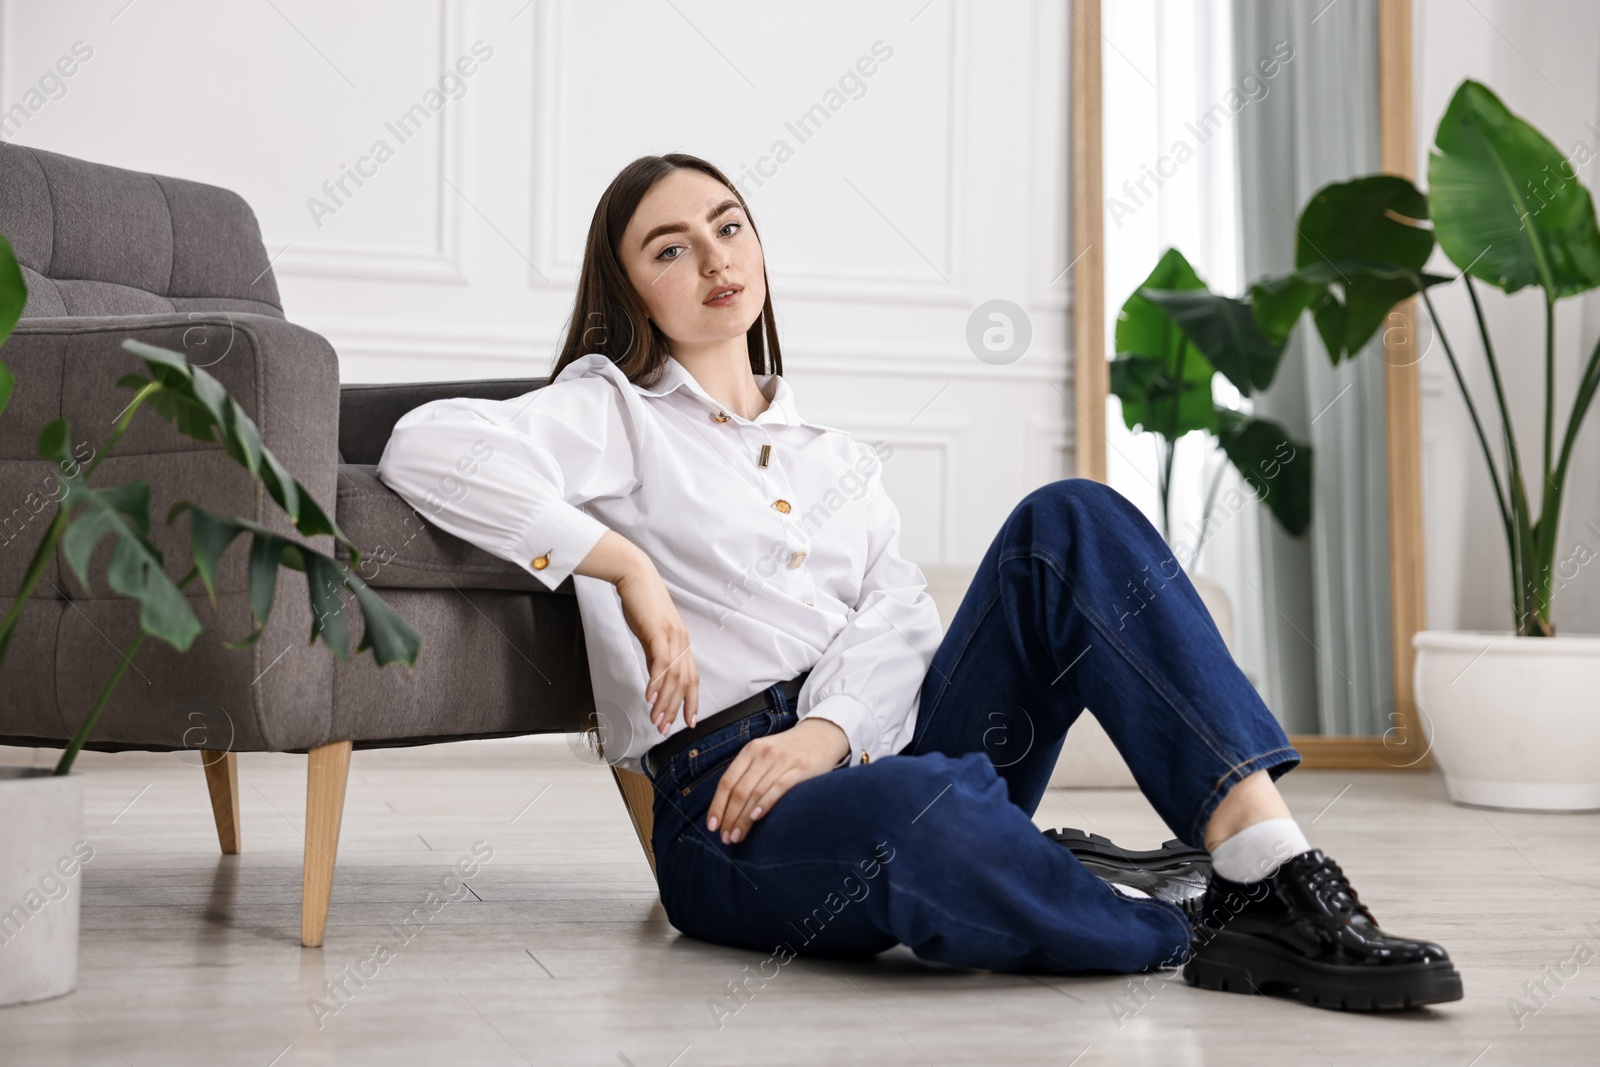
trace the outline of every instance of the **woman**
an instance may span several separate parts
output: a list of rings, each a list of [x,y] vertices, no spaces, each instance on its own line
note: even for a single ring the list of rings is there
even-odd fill
[[[550,385],[510,401],[455,399],[424,404],[398,422],[378,474],[443,528],[525,568],[551,589],[575,574],[606,758],[654,782],[654,845],[663,904],[674,927],[690,935],[756,950],[860,958],[903,942],[924,960],[1009,971],[1141,970],[1182,961],[1190,983],[1231,990],[1294,989],[1305,1002],[1356,1008],[1404,1007],[1460,998],[1460,979],[1440,946],[1384,934],[1335,864],[1307,843],[1273,783],[1300,758],[1230,655],[1204,606],[1153,526],[1121,495],[1090,479],[1062,479],[1027,494],[999,530],[946,634],[917,567],[899,555],[900,515],[882,487],[883,451],[800,418],[783,370],[760,240],[741,195],[717,168],[691,155],[646,156],[625,167],[602,196],[590,228],[573,317]],[[1210,850],[1209,885],[1199,893],[1115,854],[1081,859],[1032,824],[1067,729],[1091,706],[1155,808],[1185,844]]]

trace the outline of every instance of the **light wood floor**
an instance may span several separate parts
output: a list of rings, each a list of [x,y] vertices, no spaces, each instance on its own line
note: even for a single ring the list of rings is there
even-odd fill
[[[1596,1064],[1600,1054],[1600,816],[1540,816],[1452,806],[1434,775],[1295,771],[1282,785],[1311,840],[1339,860],[1384,926],[1444,943],[1464,973],[1466,1000],[1425,1012],[1375,1017],[1326,1012],[1281,999],[1213,993],[1151,980],[1143,1008],[1117,1022],[1112,1005],[1132,1006],[1125,977],[1033,977],[929,966],[901,946],[864,965],[790,960],[737,1013],[716,1022],[709,1006],[767,957],[685,938],[669,926],[610,772],[579,760],[560,738],[355,752],[326,943],[318,950],[298,945],[305,757],[253,754],[240,756],[243,854],[221,856],[195,754],[86,754],[86,835],[97,851],[83,878],[80,984],[68,997],[0,1010],[0,1064],[237,1065],[241,1067],[574,1064],[692,1067],[711,1064],[1380,1064]],[[1152,846],[1169,835],[1136,791],[1051,790],[1035,821],[1093,828],[1131,846]],[[407,943],[394,929],[479,839],[494,849],[463,900],[446,904]],[[1565,968],[1564,986],[1519,1029],[1507,1004],[1551,968]],[[394,949],[343,1002],[325,995],[324,982],[361,967],[381,941]],[[48,763],[54,754],[0,747],[0,763]],[[318,1020],[310,1004],[319,999],[338,1010]],[[1588,963],[1567,963],[1582,942]]]

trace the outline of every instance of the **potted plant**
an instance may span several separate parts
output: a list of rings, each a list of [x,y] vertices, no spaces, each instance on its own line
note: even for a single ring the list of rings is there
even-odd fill
[[[1213,531],[1222,476],[1230,462],[1290,536],[1302,537],[1311,520],[1312,452],[1310,445],[1292,440],[1281,425],[1218,402],[1215,378],[1220,372],[1244,397],[1271,384],[1286,346],[1262,344],[1260,356],[1253,364],[1233,358],[1233,349],[1223,348],[1217,365],[1185,330],[1182,315],[1173,313],[1189,300],[1210,301],[1213,295],[1181,252],[1169,247],[1151,273],[1119,309],[1114,334],[1116,354],[1109,367],[1110,392],[1119,399],[1126,427],[1156,436],[1160,531],[1194,584],[1230,645],[1233,639],[1231,607],[1224,588],[1196,573],[1200,555]],[[1225,461],[1217,463],[1206,490],[1199,529],[1192,543],[1175,541],[1171,512],[1174,461],[1179,441],[1196,434],[1208,445],[1214,441]],[[1230,489],[1224,510],[1235,514],[1243,504],[1243,494]]]
[[[70,882],[93,856],[93,847],[81,839],[82,781],[70,768],[139,647],[148,635],[186,652],[202,628],[181,590],[198,577],[215,600],[214,580],[221,556],[240,534],[250,534],[250,599],[258,630],[224,647],[247,648],[261,636],[272,606],[279,569],[284,565],[304,573],[314,617],[310,641],[322,640],[344,662],[349,654],[343,590],[350,590],[366,624],[358,652],[370,649],[380,666],[398,660],[414,666],[421,636],[342,563],[244,518],[227,518],[188,500],[175,503],[166,515],[168,524],[188,513],[190,568],[181,580],[172,581],[159,550],[148,540],[150,489],[142,480],[107,489],[91,484],[90,477],[142,407],[153,409],[189,437],[217,443],[259,483],[305,537],[327,534],[349,547],[352,563],[359,563],[359,550],[262,443],[256,426],[216,379],[169,350],[127,339],[122,345],[143,358],[148,374],[126,374],[116,384],[136,392],[92,462],[81,463],[70,450],[68,420],[51,420],[37,436],[40,457],[56,462],[63,491],[0,626],[0,664],[4,661],[21,614],[58,546],[79,581],[88,586],[90,557],[108,536],[115,544],[103,577],[111,589],[139,602],[138,631],[51,773],[35,768],[0,768],[0,968],[0,1006],[70,993],[76,983],[80,895]],[[26,302],[26,287],[9,242],[0,235],[0,345],[11,335]],[[11,397],[16,379],[0,361],[0,415]]]
[[[1425,732],[1455,801],[1529,810],[1600,810],[1600,718],[1593,715],[1593,693],[1600,690],[1600,635],[1556,635],[1553,594],[1593,552],[1582,540],[1558,561],[1560,516],[1574,445],[1600,383],[1600,344],[1585,360],[1564,426],[1558,429],[1555,395],[1555,315],[1557,301],[1600,287],[1600,233],[1591,195],[1553,144],[1475,80],[1460,84],[1437,128],[1425,194],[1400,176],[1373,175],[1327,186],[1315,193],[1299,217],[1295,271],[1257,281],[1240,301],[1172,289],[1146,292],[1219,367],[1264,365],[1308,310],[1331,357],[1352,354],[1368,341],[1400,302],[1420,294],[1472,422],[1492,487],[1510,564],[1509,629],[1490,631],[1422,631],[1414,635],[1416,695]],[[1509,294],[1536,285],[1544,299],[1543,418],[1535,453],[1525,451],[1512,422],[1500,367],[1474,279]],[[1473,399],[1428,289],[1460,279],[1469,298],[1492,387],[1496,426],[1486,431],[1482,406]],[[1436,247],[1461,271],[1452,278],[1423,272]]]

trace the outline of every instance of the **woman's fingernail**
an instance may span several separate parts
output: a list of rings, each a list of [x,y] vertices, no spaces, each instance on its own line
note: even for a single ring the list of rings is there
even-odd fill
[[[708,829],[714,831],[718,828],[719,820],[717,816],[713,815],[708,818]]]
[[[752,810],[752,818],[759,818],[761,815],[764,809],[759,806]]]
[[[738,842],[742,838],[743,834],[742,828],[737,828],[732,831],[731,837],[734,842]]]

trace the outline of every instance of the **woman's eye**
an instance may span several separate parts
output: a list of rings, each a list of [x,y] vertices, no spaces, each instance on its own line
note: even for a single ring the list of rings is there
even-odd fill
[[[665,247],[655,258],[659,260],[665,259],[669,261],[681,258],[681,255],[673,255],[669,256],[667,253],[677,249],[681,250],[684,246],[678,245],[674,245]],[[726,236],[732,236],[723,232],[730,227],[736,227],[742,229],[742,222],[730,221],[722,226],[719,230],[719,234]]]

